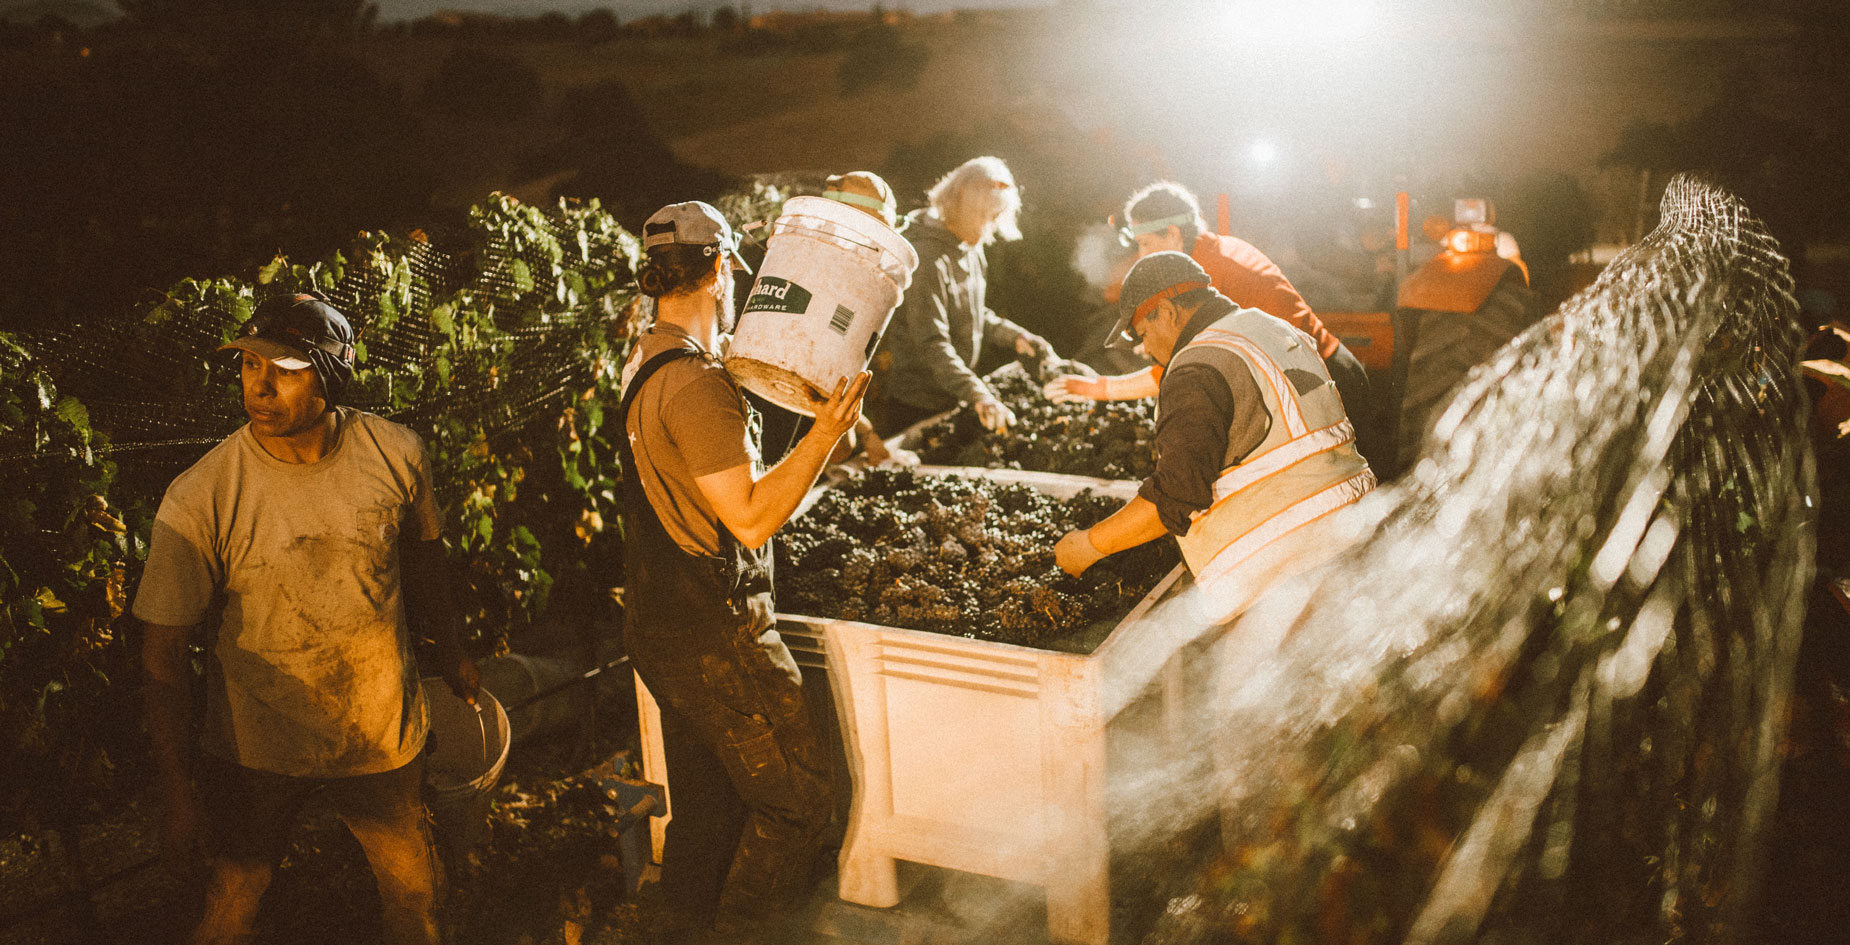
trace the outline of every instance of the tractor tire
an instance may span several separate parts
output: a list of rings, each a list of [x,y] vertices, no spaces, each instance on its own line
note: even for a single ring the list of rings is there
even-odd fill
[[[1420,453],[1422,444],[1465,376],[1536,320],[1534,297],[1521,275],[1513,266],[1478,310],[1469,314],[1428,310],[1403,310],[1413,342],[1407,357],[1406,379],[1401,393],[1397,432],[1397,466],[1401,471],[1411,470]]]

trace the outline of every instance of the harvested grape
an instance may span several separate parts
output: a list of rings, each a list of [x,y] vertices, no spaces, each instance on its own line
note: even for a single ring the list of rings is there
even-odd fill
[[[1162,539],[1106,558],[1075,579],[1054,564],[1053,545],[1066,531],[1094,524],[1122,505],[1118,500],[1087,492],[1063,501],[1026,486],[898,468],[876,468],[835,487],[781,533],[777,544],[778,606],[785,612],[1039,646],[1107,621],[1120,620],[1180,559],[1173,543]]]
[[[922,460],[928,464],[1020,469],[1117,479],[1144,479],[1154,469],[1154,401],[1146,400],[1056,404],[1045,396],[1039,383],[1021,372],[1002,371],[989,378],[991,389],[1016,415],[1016,422],[1006,434],[994,434],[983,427],[969,408],[922,428],[917,449]]]

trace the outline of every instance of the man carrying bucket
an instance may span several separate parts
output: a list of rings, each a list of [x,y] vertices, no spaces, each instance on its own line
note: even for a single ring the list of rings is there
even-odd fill
[[[714,208],[696,201],[663,207],[644,226],[647,262],[637,276],[641,290],[655,300],[656,316],[627,363],[618,415],[627,435],[620,443],[626,502],[626,645],[636,671],[659,703],[667,765],[672,774],[672,813],[662,862],[663,911],[655,939],[663,942],[719,934],[727,942],[801,903],[833,807],[829,768],[802,691],[800,672],[773,625],[770,537],[792,516],[837,442],[856,422],[869,374],[841,378],[815,412],[814,425],[773,468],[762,470],[750,409],[729,372],[714,355],[720,336],[734,326],[732,274],[742,268],[730,227]]]
[[[324,792],[365,851],[378,883],[386,938],[395,943],[436,943],[438,874],[420,793],[427,717],[406,614],[418,615],[439,643],[443,676],[457,695],[473,701],[480,675],[459,648],[426,452],[415,432],[338,403],[353,375],[354,336],[344,316],[318,295],[296,294],[269,298],[222,350],[238,351],[243,402],[250,421],[175,479],[162,499],[134,612],[147,625],[143,651],[147,721],[165,813],[162,829],[163,850],[177,866],[190,866],[202,851],[210,869],[204,916],[191,937],[194,942],[244,942],[301,804],[314,791]],[[191,641],[208,628],[205,736],[197,767],[190,763]]]
[[[909,215],[904,233],[918,254],[919,265],[888,330],[882,351],[891,355],[891,368],[884,378],[885,399],[877,425],[883,435],[891,435],[920,420],[966,403],[972,407],[983,425],[1000,433],[1015,419],[974,370],[986,344],[1003,345],[1023,355],[1053,356],[1053,348],[1043,339],[990,310],[985,304],[987,263],[983,248],[997,237],[1010,241],[1021,238],[1016,222],[1021,197],[1009,168],[996,157],[978,157],[964,163],[936,183],[928,193],[929,207]]]
[[[1126,277],[1120,299],[1121,316],[1108,344],[1121,347],[1139,344],[1162,367],[1156,435],[1157,467],[1133,500],[1090,529],[1069,532],[1055,546],[1056,562],[1077,576],[1105,556],[1173,533],[1203,595],[1206,617],[1217,622],[1232,618],[1273,580],[1308,567],[1341,547],[1330,530],[1333,514],[1374,489],[1375,476],[1354,445],[1354,430],[1323,361],[1308,336],[1260,309],[1241,308],[1212,288],[1203,267],[1181,252],[1158,252],[1137,261]]]

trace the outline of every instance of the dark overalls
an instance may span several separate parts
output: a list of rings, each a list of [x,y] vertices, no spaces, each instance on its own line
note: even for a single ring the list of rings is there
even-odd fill
[[[833,808],[830,772],[801,689],[800,671],[773,625],[771,544],[747,550],[718,521],[719,555],[690,555],[665,531],[636,473],[624,475],[627,510],[625,640],[634,668],[659,702],[671,793],[672,819],[667,831],[662,868],[664,898],[670,907],[697,915],[716,913],[718,925],[749,921],[795,906],[807,891],[818,847]],[[657,369],[678,358],[704,356],[697,349],[679,348],[656,355],[637,370],[619,407],[621,459],[627,472],[639,469],[629,438],[628,415],[632,402]]]

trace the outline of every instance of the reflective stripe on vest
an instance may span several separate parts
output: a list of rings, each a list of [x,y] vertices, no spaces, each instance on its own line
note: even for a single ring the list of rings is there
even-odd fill
[[[1339,509],[1354,503],[1373,489],[1376,483],[1371,469],[1364,471],[1294,504],[1262,522],[1221,549],[1196,572],[1197,583],[1205,587],[1216,586],[1233,577],[1235,571],[1273,543]]]
[[[1252,456],[1221,475],[1212,486],[1215,501],[1226,498],[1297,463],[1322,453],[1353,445],[1355,435],[1352,423],[1346,418],[1337,424],[1285,442],[1266,452]]]
[[[1306,435],[1307,425],[1295,389],[1284,373],[1279,362],[1251,341],[1228,328],[1219,327],[1234,319],[1239,313],[1232,315],[1202,330],[1192,342],[1190,346],[1221,347],[1238,353],[1253,370],[1258,381],[1270,390],[1265,390],[1268,412],[1275,420],[1283,419],[1287,436],[1296,437]]]
[[[1326,543],[1293,541],[1307,527],[1359,499],[1375,486],[1375,475],[1354,447],[1354,431],[1322,361],[1308,338],[1285,322],[1257,310],[1245,309],[1228,314],[1201,332],[1172,359],[1170,369],[1185,363],[1208,365],[1228,377],[1232,371],[1249,371],[1256,381],[1271,424],[1259,446],[1243,456],[1229,456],[1213,490],[1214,504],[1197,514],[1187,534],[1178,539],[1185,560],[1209,600],[1209,610],[1223,619],[1232,615],[1273,579],[1310,565],[1337,551]],[[1292,379],[1294,373],[1311,384],[1301,395]]]

